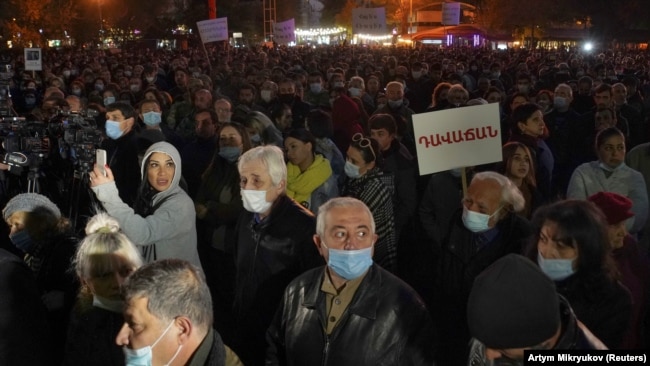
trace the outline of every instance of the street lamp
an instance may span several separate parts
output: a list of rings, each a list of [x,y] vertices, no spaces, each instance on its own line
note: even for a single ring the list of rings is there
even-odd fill
[[[104,34],[103,27],[103,22],[101,4],[101,0],[97,0],[98,5],[98,9],[100,24],[100,44],[102,48],[103,46],[103,32]]]

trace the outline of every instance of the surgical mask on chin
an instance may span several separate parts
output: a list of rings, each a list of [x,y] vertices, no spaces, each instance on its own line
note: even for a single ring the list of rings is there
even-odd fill
[[[30,253],[33,248],[35,247],[35,243],[28,231],[23,229],[22,230],[10,235],[9,238],[13,245],[25,253]]]
[[[573,263],[575,259],[545,259],[539,251],[538,254],[537,261],[540,268],[548,277],[554,281],[560,281],[565,279],[574,274]]]
[[[340,250],[328,248],[324,243],[321,244],[328,249],[328,266],[338,275],[347,280],[353,280],[364,274],[373,263],[372,256],[372,246],[364,249],[354,250]]]
[[[244,208],[249,212],[261,214],[266,212],[272,207],[272,202],[266,201],[266,191],[252,190],[241,189],[241,194]]]
[[[271,91],[269,90],[261,90],[260,95],[262,100],[267,103],[271,101],[272,95]]]
[[[502,207],[500,207],[491,215],[489,215],[469,210],[463,205],[463,210],[462,219],[464,226],[469,230],[475,233],[478,233],[486,231],[489,229],[489,222],[490,218],[497,214]]]
[[[231,163],[236,162],[240,155],[241,155],[241,151],[239,147],[227,146],[225,146],[220,148],[218,153],[221,157],[225,159]]]
[[[131,349],[125,346],[123,347],[123,351],[125,358],[125,362],[126,366],[151,366],[153,361],[153,355],[152,350],[156,345],[164,336],[169,330],[174,323],[174,319],[165,330],[151,346],[147,346],[137,349]],[[172,357],[166,364],[167,365],[171,364],[177,356],[182,348],[180,344],[176,352]]]
[[[124,132],[121,130],[120,126],[120,122],[109,120],[107,120],[105,126],[106,135],[110,138],[114,140],[118,139],[122,136]]]
[[[624,162],[621,162],[617,167],[613,168],[609,167],[609,166],[602,162],[599,162],[599,167],[604,170],[608,172],[614,172],[620,168],[624,165]]]
[[[391,108],[398,108],[402,106],[403,102],[403,100],[401,99],[399,100],[388,100],[388,103]]]
[[[344,171],[346,175],[350,178],[355,179],[360,177],[361,176],[360,169],[359,167],[353,164],[349,161],[346,161],[344,167]]]
[[[143,122],[148,126],[156,126],[160,124],[161,122],[161,113],[152,111],[151,112],[147,112],[143,114]]]

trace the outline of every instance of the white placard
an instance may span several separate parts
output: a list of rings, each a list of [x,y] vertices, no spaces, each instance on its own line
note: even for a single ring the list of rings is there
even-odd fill
[[[42,71],[42,53],[41,48],[25,48],[24,51],[25,66],[25,70],[30,71]]]
[[[499,108],[497,103],[457,108],[413,115],[413,121],[417,154],[420,173],[422,175],[443,171],[455,168],[471,166],[496,162],[502,160],[502,152]]]
[[[355,8],[352,12],[352,28],[353,34],[376,34],[383,35],[387,34],[385,8],[381,7],[382,8]]]
[[[460,3],[456,2],[452,3],[442,3],[442,25],[459,25],[460,19]]]
[[[221,18],[213,19],[196,22],[200,36],[203,43],[207,43],[211,42],[229,40],[227,17],[223,17]]]
[[[295,34],[295,21],[293,18],[282,22],[275,23],[273,27],[273,39],[276,43],[281,44],[288,44],[296,41]]]

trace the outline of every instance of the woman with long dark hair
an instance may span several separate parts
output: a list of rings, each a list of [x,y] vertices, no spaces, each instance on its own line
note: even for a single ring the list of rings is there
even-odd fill
[[[159,142],[154,144],[146,151],[141,168],[142,179],[133,208],[122,201],[114,181],[113,173],[108,166],[104,166],[105,176],[97,165],[89,175],[91,188],[109,215],[117,219],[122,230],[135,245],[141,247],[145,263],[150,263],[158,259],[169,258],[185,259],[196,266],[201,267],[197,251],[197,240],[194,203],[181,186],[181,161],[179,152],[168,142]]]
[[[568,300],[578,319],[602,341],[610,348],[619,348],[627,330],[632,309],[630,294],[618,281],[618,273],[610,254],[610,246],[606,229],[607,222],[601,211],[593,203],[579,200],[565,200],[538,209],[533,218],[534,234],[533,240],[527,254],[534,261],[538,264],[544,273],[555,282],[558,293]]]

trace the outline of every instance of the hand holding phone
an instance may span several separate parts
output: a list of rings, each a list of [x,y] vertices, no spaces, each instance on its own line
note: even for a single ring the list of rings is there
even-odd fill
[[[96,149],[96,164],[99,169],[104,176],[108,175],[106,173],[105,166],[107,163],[107,154],[106,150],[100,149]]]

